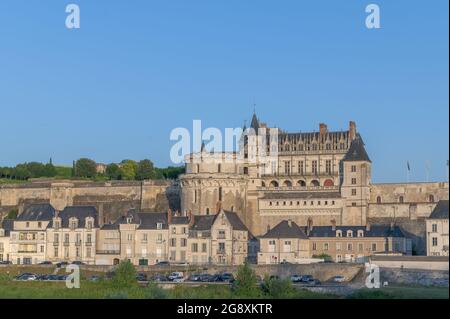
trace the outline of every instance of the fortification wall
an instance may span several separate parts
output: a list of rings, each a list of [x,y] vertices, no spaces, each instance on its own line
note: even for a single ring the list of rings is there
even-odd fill
[[[20,213],[26,205],[34,203],[51,203],[56,209],[61,210],[70,205],[92,205],[97,207],[100,215],[100,222],[108,222],[118,217],[122,212],[131,208],[135,208],[152,211],[165,211],[170,207],[175,208],[180,205],[177,201],[178,195],[178,188],[167,181],[146,181],[142,182],[130,181],[94,182],[78,181],[50,181],[45,183],[35,182],[18,185],[4,185],[0,187],[0,213],[16,207],[18,207]]]

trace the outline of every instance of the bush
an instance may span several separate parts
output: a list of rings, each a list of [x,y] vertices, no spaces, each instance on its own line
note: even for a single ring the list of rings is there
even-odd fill
[[[261,287],[264,294],[266,296],[273,299],[283,299],[292,298],[296,296],[296,290],[292,286],[291,282],[286,279],[283,280],[274,278],[270,279],[266,277]]]
[[[233,290],[236,296],[242,298],[257,298],[261,295],[259,289],[256,284],[257,284],[257,280],[256,276],[254,272],[246,262],[245,264],[240,266],[237,273],[236,278],[234,285]]]
[[[119,265],[115,269],[111,282],[112,287],[116,289],[125,289],[137,287],[138,285],[136,278],[136,271],[134,267],[130,261],[121,261]]]
[[[128,299],[128,294],[124,292],[114,292],[107,294],[105,297],[105,299]]]
[[[146,290],[146,298],[151,299],[167,299],[168,297],[168,295],[166,291],[158,286],[156,283],[152,282],[150,282]]]

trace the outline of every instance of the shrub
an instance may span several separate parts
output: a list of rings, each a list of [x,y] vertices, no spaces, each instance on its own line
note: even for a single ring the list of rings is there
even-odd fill
[[[236,296],[242,298],[256,298],[260,296],[260,291],[256,284],[257,284],[257,280],[256,276],[254,272],[246,262],[245,264],[240,266],[237,273],[236,278],[234,285],[233,290]]]
[[[146,290],[146,298],[151,299],[167,299],[168,297],[168,295],[166,291],[158,286],[156,283],[152,282],[150,282]]]
[[[115,270],[111,282],[112,287],[116,289],[123,289],[132,288],[138,286],[136,278],[136,271],[134,267],[130,261],[121,261]]]
[[[272,279],[266,277],[261,287],[264,294],[268,297],[274,299],[280,299],[293,298],[296,294],[296,290],[292,286],[291,282],[285,278],[284,280],[272,278]]]

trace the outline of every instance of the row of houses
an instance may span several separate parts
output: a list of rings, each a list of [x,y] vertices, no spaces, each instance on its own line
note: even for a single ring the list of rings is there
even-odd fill
[[[411,255],[411,242],[400,227],[394,224],[388,225],[341,226],[332,221],[330,226],[314,226],[310,220],[307,226],[300,226],[290,220],[283,221],[257,239],[252,235],[236,213],[224,210],[218,205],[218,213],[210,215],[195,215],[189,212],[185,214],[170,211],[163,213],[139,211],[132,209],[121,215],[115,222],[99,226],[97,208],[89,206],[70,206],[61,211],[57,211],[49,204],[29,205],[15,220],[3,220],[0,229],[0,261],[9,261],[15,264],[35,264],[43,262],[78,261],[93,265],[114,265],[125,259],[129,260],[136,265],[152,265],[161,262],[199,264],[239,265],[247,261],[261,264],[296,263],[308,263],[318,259],[329,258],[336,262],[353,262],[368,256],[379,254]],[[434,221],[430,228],[430,236],[437,237],[433,232],[445,232],[445,227],[437,226]],[[438,240],[432,239],[430,244],[445,244],[445,233]],[[443,217],[444,202],[436,207],[440,211],[435,216]],[[445,246],[440,250],[434,246],[433,255],[444,254]],[[448,200],[447,203],[447,235],[446,244],[448,255]]]

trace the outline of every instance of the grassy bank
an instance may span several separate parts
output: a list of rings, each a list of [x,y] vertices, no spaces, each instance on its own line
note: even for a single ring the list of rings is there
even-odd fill
[[[391,287],[384,287],[376,290],[372,289],[361,289],[349,296],[349,298],[356,299],[449,299],[449,287],[424,287],[402,286],[393,286]]]

